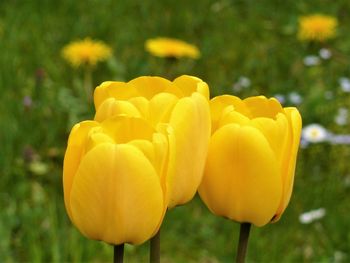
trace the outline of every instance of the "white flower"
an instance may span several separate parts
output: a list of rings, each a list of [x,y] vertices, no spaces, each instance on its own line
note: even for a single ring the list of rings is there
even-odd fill
[[[344,107],[340,107],[338,110],[338,114],[340,115],[344,115],[348,116],[348,109]]]
[[[340,134],[338,135],[334,135],[330,136],[329,141],[332,144],[349,145],[350,143],[350,135],[344,134]]]
[[[342,91],[346,92],[350,92],[350,79],[345,77],[340,77],[338,81],[342,90]]]
[[[335,123],[340,126],[343,126],[347,124],[347,116],[341,115],[336,115],[334,119]]]
[[[322,142],[327,140],[329,136],[329,132],[322,126],[318,124],[311,124],[309,125],[308,125],[302,129],[302,138],[306,141],[312,143],[317,143]]]
[[[335,116],[334,120],[339,126],[343,126],[347,124],[348,120],[348,109],[343,107],[341,108],[339,108],[338,111],[337,115]]]
[[[304,65],[307,66],[315,66],[320,64],[320,62],[321,62],[319,57],[318,56],[310,55],[308,56],[306,56],[303,60]]]
[[[233,84],[233,89],[235,92],[239,92],[244,88],[248,88],[251,84],[251,83],[250,79],[244,76],[241,76],[236,83]]]
[[[251,83],[250,79],[244,76],[241,76],[238,81],[241,86],[245,88],[249,87],[251,84]]]
[[[330,50],[325,48],[323,48],[319,50],[319,56],[323,59],[327,60],[327,59],[331,58],[332,54]]]
[[[301,104],[303,99],[302,98],[300,94],[296,92],[293,92],[289,93],[288,97],[290,102],[294,104],[294,105],[298,105]]]
[[[272,97],[274,97],[282,104],[284,104],[286,100],[285,96],[281,94],[276,94]]]
[[[320,209],[313,210],[303,213],[299,216],[299,219],[300,223],[304,224],[308,224],[311,223],[316,220],[320,219],[324,217],[326,213],[326,210],[323,208],[318,208]]]

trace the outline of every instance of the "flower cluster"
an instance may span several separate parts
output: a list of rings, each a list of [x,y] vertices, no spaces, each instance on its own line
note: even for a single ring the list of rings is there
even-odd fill
[[[161,77],[140,77],[127,82],[105,82],[96,88],[94,94],[94,101],[96,112],[94,119],[75,124],[70,134],[64,160],[63,177],[65,206],[70,219],[85,236],[114,244],[130,243],[139,244],[154,236],[159,229],[167,209],[186,203],[192,199],[198,189],[202,200],[214,214],[241,222],[248,222],[258,226],[277,221],[287,206],[291,196],[298,148],[301,130],[301,117],[295,107],[283,108],[276,99],[268,99],[263,96],[252,97],[242,100],[237,97],[227,95],[216,97],[209,102],[209,89],[206,83],[196,77],[180,76],[172,82]]]
[[[95,89],[94,98],[96,113],[94,120],[82,122],[74,126],[69,137],[64,163],[63,175],[65,204],[69,217],[82,233],[88,237],[114,244],[128,243],[137,244],[142,243],[157,233],[167,208],[186,203],[194,196],[201,181],[210,135],[210,114],[208,105],[209,91],[207,84],[196,77],[182,76],[172,82],[159,77],[141,77],[128,82],[105,82]]]

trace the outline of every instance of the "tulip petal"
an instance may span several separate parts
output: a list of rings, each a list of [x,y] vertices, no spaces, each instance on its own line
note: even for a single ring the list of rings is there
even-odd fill
[[[262,226],[268,223],[274,215],[281,199],[282,193],[282,184],[275,155],[266,139],[259,130],[249,126],[241,127],[236,124],[229,124],[219,129],[213,134],[211,139],[205,172],[199,191],[201,197],[211,211],[215,214],[226,217],[239,222],[249,222],[258,226]]]
[[[174,80],[173,83],[183,92],[184,96],[191,96],[193,92],[198,92],[204,96],[208,101],[209,99],[209,88],[207,84],[199,78],[187,75],[182,75]]]
[[[242,100],[235,96],[227,95],[221,95],[223,96],[218,96],[211,99],[210,104],[211,115],[212,125],[212,131],[213,131],[217,130],[220,126],[220,122],[225,114],[234,110],[241,114],[245,116],[249,116],[249,112],[246,106]]]
[[[131,85],[137,90],[140,95],[148,99],[149,100],[154,96],[159,93],[166,92],[171,93],[179,97],[183,96],[182,92],[170,81],[164,78],[158,77],[139,77],[127,82]]]
[[[169,124],[173,128],[173,133],[169,135],[169,168],[167,188],[169,192],[169,206],[170,208],[187,202],[192,199],[200,183],[202,177],[210,135],[210,114],[207,100],[201,94],[193,93],[191,97],[181,98],[173,110]]]
[[[133,140],[139,139],[148,140],[152,140],[153,134],[155,131],[150,124],[145,121],[144,119],[126,116],[121,115],[106,119],[101,123],[101,127],[104,133],[113,139],[117,144],[122,143],[126,143]]]
[[[103,101],[103,102],[99,107],[96,112],[94,120],[100,122],[110,117],[111,117],[122,114],[133,117],[141,117],[140,113],[136,107],[131,103],[127,101],[117,100],[114,98],[109,98]]]
[[[88,134],[90,130],[98,126],[98,123],[93,121],[85,121],[75,125],[72,129],[68,141],[68,145],[65,153],[63,167],[63,178],[64,200],[66,209],[68,214],[70,218],[72,218],[71,213],[70,203],[69,203],[72,184],[82,156],[84,149],[83,145],[86,140]]]
[[[281,203],[278,209],[276,216],[273,221],[275,222],[278,221],[286,208],[290,200],[292,192],[294,181],[294,176],[297,158],[297,154],[299,147],[301,132],[302,124],[302,120],[300,114],[296,108],[292,107],[289,107],[284,109],[289,122],[291,138],[288,147],[288,153],[286,156],[284,166],[285,164],[285,171],[282,178],[284,187],[283,192],[283,198]]]
[[[139,244],[150,238],[159,224],[162,217],[164,208],[163,199],[163,195],[158,176],[153,167],[141,151],[131,145],[117,145],[106,143],[97,146],[86,154],[82,160],[73,183],[71,194],[71,207],[73,218],[75,224],[83,234],[90,238],[104,241],[113,244],[130,243],[135,244]]]
[[[134,98],[130,98],[129,101],[131,103],[137,108],[141,115],[144,119],[148,120],[150,119],[149,108],[149,100],[148,100],[144,97],[132,97]]]
[[[96,87],[95,91],[94,92],[94,101],[96,112],[104,100],[105,100],[109,98],[114,98],[118,100],[126,100],[130,98],[130,97],[137,96],[138,93],[136,89],[132,86],[127,83],[122,82],[118,82],[106,81],[108,82],[103,82],[100,86]]]
[[[282,107],[278,100],[274,98],[267,99],[266,97],[262,96],[256,96],[254,97],[250,97],[243,100],[249,109],[251,118],[264,117],[275,118],[275,117],[278,113],[282,113],[284,112]]]
[[[234,110],[233,105],[232,107],[228,106],[224,109],[224,114],[223,112],[222,117],[219,123],[219,127],[221,127],[227,124],[234,123],[242,126],[249,125],[251,120],[242,114]]]
[[[279,113],[276,117],[276,119],[267,118],[263,117],[259,117],[254,119],[250,122],[250,125],[260,130],[265,137],[269,143],[274,152],[280,166],[282,166],[282,159],[287,151],[286,151],[289,140],[290,135],[288,121],[284,114]],[[282,167],[279,169],[282,170]]]
[[[153,126],[155,126],[159,123],[168,123],[173,109],[175,105],[178,101],[178,99],[175,95],[167,93],[160,93],[156,95],[150,100],[150,120]]]

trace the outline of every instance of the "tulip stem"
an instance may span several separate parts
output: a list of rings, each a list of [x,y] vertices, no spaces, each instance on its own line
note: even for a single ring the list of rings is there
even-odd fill
[[[237,250],[236,263],[244,263],[245,261],[245,257],[247,249],[248,241],[250,230],[251,224],[249,223],[241,223],[240,227],[239,242]]]
[[[160,263],[160,229],[159,229],[155,236],[151,238],[150,243],[150,263]]]
[[[123,263],[124,253],[124,243],[119,245],[114,245],[114,252],[113,263]]]

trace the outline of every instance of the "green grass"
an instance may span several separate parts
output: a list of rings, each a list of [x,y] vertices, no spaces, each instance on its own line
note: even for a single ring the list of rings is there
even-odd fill
[[[105,80],[128,80],[141,75],[169,75],[167,62],[145,53],[144,40],[158,36],[176,37],[197,44],[203,55],[198,61],[182,60],[173,65],[171,76],[188,74],[200,77],[209,84],[212,96],[226,93],[233,94],[232,86],[240,76],[248,76],[252,86],[234,95],[242,97],[258,94],[269,96],[296,91],[302,95],[303,103],[299,106],[304,124],[319,123],[336,133],[349,133],[349,124],[340,127],[333,122],[338,107],[350,108],[350,95],[342,92],[338,86],[338,78],[344,76],[350,77],[350,16],[350,4],[348,0],[330,1],[238,1],[184,1],[103,1],[64,1],[0,1],[0,143],[0,262],[68,262],[98,262],[111,261],[113,251],[109,245],[86,239],[71,224],[65,212],[62,190],[62,162],[68,134],[73,123],[93,117],[93,109],[86,104],[81,94],[83,71],[72,69],[60,56],[61,48],[70,41],[88,36],[102,40],[114,49],[114,57],[106,63],[101,63],[94,72],[94,86]],[[248,262],[348,262],[350,258],[350,226],[349,219],[350,203],[349,168],[350,146],[324,144],[310,145],[300,151],[293,196],[290,205],[279,222],[260,228],[253,228],[248,253]],[[162,229],[162,262],[232,262],[238,238],[238,224],[212,215],[197,197],[190,204],[168,211]],[[336,16],[339,21],[338,37],[326,44],[335,56],[315,67],[306,67],[302,62],[305,55],[317,54],[322,45],[311,45],[299,42],[296,37],[298,16],[317,12]],[[149,247],[145,244],[137,247],[126,246],[126,262],[147,262]],[[323,207],[328,211],[323,219],[308,225],[301,224],[297,218],[302,212]],[[31,148],[36,159],[46,166],[43,174],[36,174],[23,152]],[[33,97],[33,107],[26,109],[21,102],[26,95]],[[333,99],[326,100],[324,92],[333,92]],[[37,76],[40,68],[44,73],[44,77]]]

